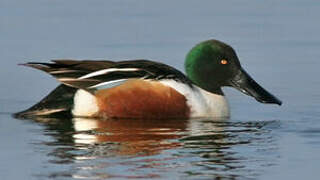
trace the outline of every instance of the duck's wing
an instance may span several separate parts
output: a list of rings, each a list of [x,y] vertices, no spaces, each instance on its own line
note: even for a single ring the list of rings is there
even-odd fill
[[[98,71],[100,69],[109,68],[115,63],[111,61],[91,61],[85,60],[81,61],[73,60],[52,60],[52,62],[50,63],[33,62],[29,62],[25,64],[20,64],[22,65],[30,67],[41,70],[48,73],[53,76],[59,81],[64,84],[71,87],[85,89],[86,87],[90,87],[93,84],[97,83],[99,81],[92,79],[77,79],[83,76],[92,72]]]
[[[82,61],[72,60],[53,60],[52,63],[48,63],[30,62],[23,65],[35,68],[46,72],[54,76],[57,80],[66,85],[71,87],[83,89],[88,91],[93,92],[98,89],[108,88],[116,86],[121,84],[129,79],[148,79],[152,80],[171,79],[185,83],[191,85],[191,81],[182,73],[174,68],[164,64],[152,61],[146,60],[141,60],[121,61],[117,62],[104,60],[105,61],[92,61],[86,60]]]

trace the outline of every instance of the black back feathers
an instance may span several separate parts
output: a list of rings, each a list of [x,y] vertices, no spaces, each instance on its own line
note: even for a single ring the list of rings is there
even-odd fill
[[[118,81],[136,78],[139,79],[148,79],[152,80],[171,79],[184,83],[191,85],[191,81],[182,73],[176,69],[164,64],[152,61],[146,60],[141,60],[123,61],[115,62],[106,60],[104,61],[93,61],[85,60],[81,61],[75,60],[53,60],[52,63],[48,63],[30,62],[23,65],[35,68],[41,70],[50,74],[62,83],[69,86],[86,90],[90,92],[93,91],[101,86]]]

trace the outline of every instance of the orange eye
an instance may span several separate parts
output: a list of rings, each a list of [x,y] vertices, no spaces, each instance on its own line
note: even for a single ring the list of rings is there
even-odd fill
[[[224,59],[223,59],[219,62],[224,65],[228,64],[228,61]]]

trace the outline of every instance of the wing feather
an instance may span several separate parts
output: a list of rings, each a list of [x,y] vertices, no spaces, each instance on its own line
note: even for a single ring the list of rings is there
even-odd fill
[[[54,60],[50,63],[32,62],[27,63],[23,65],[37,69],[41,70],[50,74],[54,77],[59,81],[64,84],[71,87],[83,89],[88,91],[93,92],[98,89],[112,87],[119,85],[129,79],[152,79],[156,80],[165,79],[172,79],[183,82],[192,86],[190,81],[184,74],[177,70],[167,65],[160,63],[152,61],[146,60],[142,60],[122,61],[116,62],[105,60],[98,61],[82,60],[83,61],[76,60],[72,60],[65,59],[61,60]]]

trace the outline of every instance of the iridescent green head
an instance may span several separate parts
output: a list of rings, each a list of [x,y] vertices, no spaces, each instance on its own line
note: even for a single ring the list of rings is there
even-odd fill
[[[220,92],[222,86],[229,85],[227,80],[235,75],[240,67],[240,63],[236,54],[232,47],[222,42],[215,40],[209,40],[201,43],[192,48],[188,54],[185,62],[185,66],[186,72],[188,76],[195,84],[208,91],[215,92]]]
[[[216,40],[209,40],[200,43],[191,49],[186,58],[185,65],[186,72],[189,79],[196,85],[207,91],[217,94],[223,94],[221,88],[221,87],[226,86],[230,86],[234,87],[244,93],[253,97],[260,102],[265,103],[275,103],[280,105],[282,103],[278,99],[264,89],[259,85],[243,70],[241,66],[238,58],[235,52],[232,47],[220,41]]]

